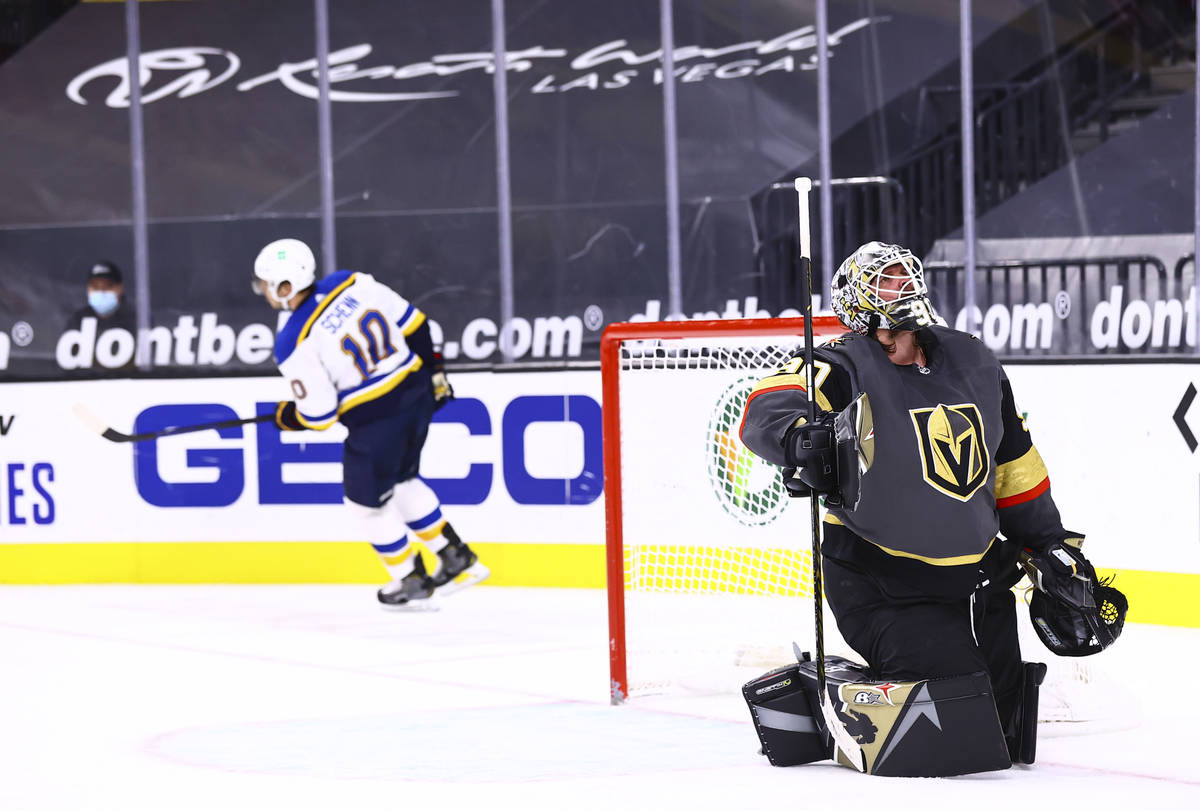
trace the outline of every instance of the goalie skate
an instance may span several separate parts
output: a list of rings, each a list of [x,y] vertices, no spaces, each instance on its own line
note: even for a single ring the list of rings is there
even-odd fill
[[[465,544],[460,543],[447,546],[438,553],[439,566],[430,579],[439,596],[444,596],[482,581],[490,575],[490,570],[478,560],[478,556]]]

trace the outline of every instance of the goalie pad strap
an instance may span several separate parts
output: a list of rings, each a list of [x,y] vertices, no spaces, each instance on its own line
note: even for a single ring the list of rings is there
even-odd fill
[[[812,718],[804,714],[772,709],[765,707],[756,707],[754,711],[757,720],[762,727],[790,732],[818,734],[820,731]]]

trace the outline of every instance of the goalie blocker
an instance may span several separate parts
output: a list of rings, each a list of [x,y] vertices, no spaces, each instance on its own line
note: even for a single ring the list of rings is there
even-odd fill
[[[813,425],[803,422],[789,430],[785,445],[789,448],[788,461],[792,466],[784,469],[784,484],[790,496],[807,497],[812,492],[826,495],[826,504],[853,510],[859,503],[861,478],[872,465],[874,458],[874,423],[868,396],[864,391],[841,411],[823,413]]]
[[[871,680],[864,666],[838,656],[825,657],[827,686],[836,714],[864,751],[867,773],[888,776],[935,777],[1008,769],[1013,761],[998,718],[989,680],[985,673],[909,682],[882,682]],[[806,660],[774,669],[742,687],[765,756],[774,766],[789,766],[833,758],[832,741],[819,708],[816,662]],[[1032,763],[1036,728],[1036,690],[1045,666],[1027,664],[1027,690],[1031,689],[1032,720],[1026,713],[1027,727],[1016,758]]]

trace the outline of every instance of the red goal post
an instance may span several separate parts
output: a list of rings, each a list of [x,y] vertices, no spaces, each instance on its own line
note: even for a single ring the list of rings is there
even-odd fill
[[[766,377],[803,344],[804,319],[796,318],[617,323],[606,328],[601,338],[604,462],[611,697],[616,704],[631,696],[630,661],[642,652],[628,650],[627,599],[643,591],[654,591],[663,597],[663,604],[637,619],[646,624],[670,607],[671,601],[701,600],[704,594],[730,591],[727,584],[701,582],[711,574],[704,562],[692,560],[686,584],[656,573],[653,585],[631,581],[631,550],[647,548],[641,538],[627,545],[630,500],[646,490],[645,465],[635,465],[633,475],[622,466],[630,462],[624,449],[632,413],[655,438],[669,440],[673,431],[694,431],[698,439],[705,426],[702,420],[680,421],[678,401],[643,402],[630,397],[632,391],[648,391],[629,379],[657,372],[676,376],[676,382],[690,377],[711,380],[700,385],[671,383],[666,386],[690,401],[704,398],[705,387],[715,391],[728,385],[724,369],[742,377],[740,399],[743,404],[754,380]],[[814,336],[830,338],[846,331],[836,318],[826,316],[813,318]],[[667,537],[654,546],[656,555],[695,555],[681,538]],[[795,525],[795,565],[809,557],[807,531],[802,523]],[[704,492],[677,492],[678,502],[661,504],[663,511],[686,509],[692,499],[705,498]],[[674,477],[681,459],[659,458],[653,477]],[[811,613],[792,601],[787,609],[794,625],[811,625]],[[727,539],[720,530],[717,537],[704,539],[699,548],[722,547]],[[677,668],[709,670],[709,662],[688,662],[685,654]],[[687,674],[666,673],[654,682],[671,682]],[[723,616],[729,604],[703,609]],[[697,614],[695,622],[713,622],[712,618]],[[686,633],[686,628],[666,629],[666,633]],[[765,590],[751,587],[748,592],[760,596]],[[659,400],[661,395],[649,390],[648,397]],[[778,596],[795,596],[785,588]],[[672,453],[667,440],[663,453]],[[633,694],[640,689],[635,676]],[[637,451],[646,452],[639,441]],[[785,646],[789,637],[777,641]]]

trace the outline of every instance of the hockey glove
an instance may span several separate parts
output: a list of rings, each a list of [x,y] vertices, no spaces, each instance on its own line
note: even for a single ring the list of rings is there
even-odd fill
[[[280,430],[291,431],[306,430],[306,426],[301,423],[299,419],[295,401],[280,401],[277,405],[275,412],[275,424]]]
[[[447,404],[450,400],[454,399],[454,392],[452,387],[449,383],[445,371],[438,371],[433,374],[431,379],[435,403],[434,407],[435,411]]]
[[[1034,590],[1029,600],[1029,614],[1036,634],[1046,647],[1057,655],[1074,657],[1093,655],[1112,645],[1121,633],[1128,608],[1128,601],[1120,591],[1109,585],[1105,581],[1095,592],[1096,609],[1076,610],[1040,591]]]
[[[447,378],[444,367],[444,358],[440,351],[434,350],[432,354],[432,360],[430,365],[432,390],[435,399],[434,410],[437,411],[454,398],[454,391]]]
[[[1021,561],[1033,585],[1040,591],[1076,610],[1096,610],[1094,592],[1099,583],[1094,569],[1077,546],[1062,542],[1055,542],[1040,551],[1026,550],[1021,556]]]
[[[1099,652],[1113,643],[1121,633],[1128,608],[1128,601],[1122,593],[1111,585],[1111,577],[1100,582],[1093,567],[1081,553],[1082,537],[1071,537],[1037,552],[1026,551],[1020,558],[1037,591],[1031,596],[1029,606],[1030,616],[1039,639],[1054,653],[1064,656],[1085,656]]]
[[[815,494],[833,494],[838,492],[837,459],[833,412],[825,412],[817,417],[814,423],[804,422],[789,429],[784,439],[784,450],[788,467],[795,468],[794,474],[785,476],[785,484],[791,492],[796,486],[788,483],[798,479]]]

